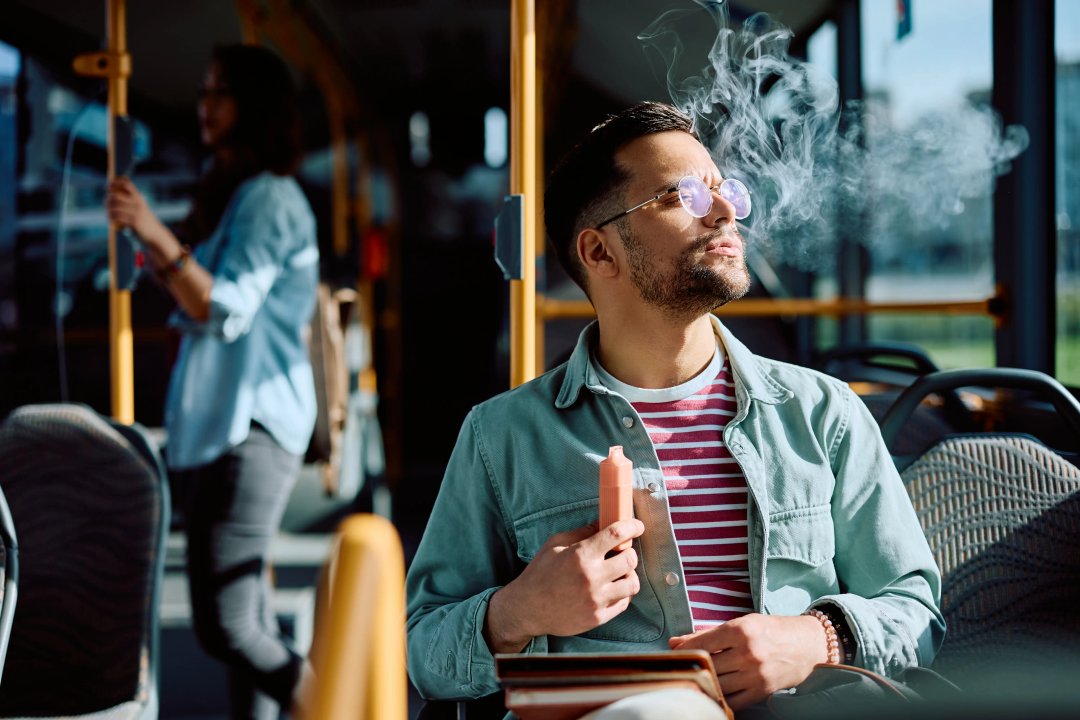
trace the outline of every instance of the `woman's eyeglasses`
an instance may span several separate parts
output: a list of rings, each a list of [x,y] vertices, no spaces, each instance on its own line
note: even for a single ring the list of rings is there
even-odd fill
[[[705,217],[713,208],[714,194],[718,192],[721,197],[732,205],[735,210],[735,219],[742,220],[748,217],[751,211],[751,200],[750,191],[741,181],[731,178],[725,179],[718,185],[711,188],[700,178],[693,176],[685,176],[673,187],[596,225],[598,229],[652,203],[677,193],[682,208],[691,216],[697,218]]]

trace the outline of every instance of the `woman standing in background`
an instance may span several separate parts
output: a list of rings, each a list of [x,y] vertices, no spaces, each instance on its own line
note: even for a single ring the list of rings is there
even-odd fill
[[[197,247],[184,245],[150,210],[143,196],[126,177],[112,183],[105,203],[110,220],[134,230],[159,281],[180,306],[169,322],[183,334],[178,356],[172,372],[166,404],[167,463],[186,490],[187,559],[194,627],[205,651],[228,664],[232,718],[274,718],[291,706],[303,661],[283,640],[276,622],[266,569],[270,543],[278,527],[315,424],[316,402],[305,332],[314,309],[319,270],[314,216],[293,175],[302,152],[294,93],[288,67],[270,51],[250,45],[215,48],[197,104],[201,139],[213,154],[196,190],[192,209],[179,234]]]

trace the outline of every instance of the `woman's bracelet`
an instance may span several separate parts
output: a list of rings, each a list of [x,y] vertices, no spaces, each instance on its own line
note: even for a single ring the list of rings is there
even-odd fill
[[[818,609],[810,609],[802,614],[814,617],[822,624],[826,637],[827,664],[836,665],[840,664],[841,658],[841,646],[838,632],[836,626],[828,614]]]
[[[186,245],[182,245],[180,255],[174,260],[168,263],[158,270],[157,275],[159,279],[163,284],[167,283],[184,268],[191,258],[191,248]]]

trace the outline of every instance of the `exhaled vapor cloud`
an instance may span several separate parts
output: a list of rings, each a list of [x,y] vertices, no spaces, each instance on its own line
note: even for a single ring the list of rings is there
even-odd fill
[[[941,225],[963,209],[965,201],[992,193],[996,177],[1008,171],[1010,162],[1028,146],[1027,130],[1015,125],[1002,130],[1000,119],[992,109],[967,102],[923,118],[906,129],[891,127],[883,118],[886,108],[869,103],[852,104],[840,111],[837,83],[827,72],[789,56],[792,32],[766,15],[753,15],[739,28],[731,28],[725,4],[702,1],[703,8],[668,11],[637,37],[663,61],[672,102],[689,115],[724,175],[743,179],[752,190],[754,207],[747,231],[748,241],[798,267],[818,270],[833,263],[837,240],[835,228],[842,225],[850,236],[869,245],[899,223],[915,231]],[[703,32],[702,22],[716,34],[708,53],[691,56],[686,38]]]

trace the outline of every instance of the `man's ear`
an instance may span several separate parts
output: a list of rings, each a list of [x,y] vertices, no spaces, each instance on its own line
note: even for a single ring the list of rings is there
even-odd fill
[[[619,271],[619,262],[617,256],[610,246],[610,235],[594,228],[588,228],[581,231],[577,238],[577,251],[580,260],[588,274],[595,274],[601,277],[615,277]]]

